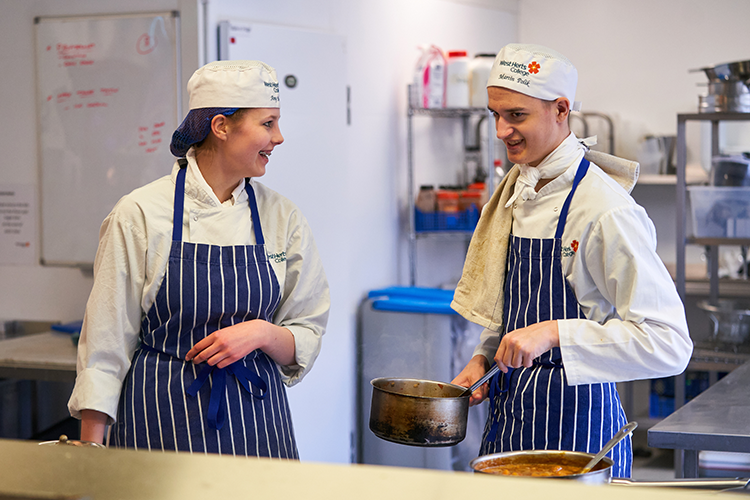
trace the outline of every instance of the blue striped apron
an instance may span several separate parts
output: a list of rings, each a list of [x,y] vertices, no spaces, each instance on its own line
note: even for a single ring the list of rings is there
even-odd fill
[[[116,422],[112,428],[110,440],[113,446],[152,450],[167,450],[298,459],[298,455],[285,388],[274,361],[259,349],[224,369],[185,362],[184,357],[194,344],[219,329],[254,319],[271,321],[280,300],[280,285],[267,257],[254,191],[248,181],[246,187],[257,245],[223,246],[182,242],[182,227],[186,162],[181,160],[175,188],[173,235],[169,262],[154,304],[143,318],[140,335],[141,344],[135,353],[121,392]]]
[[[479,455],[508,451],[540,449],[567,450],[596,453],[627,421],[614,383],[571,386],[567,384],[560,349],[556,347],[535,358],[533,367],[512,369],[507,374],[499,373],[490,381],[490,408]],[[578,168],[571,190],[562,207],[554,239],[522,238],[510,235],[504,309],[505,333],[547,320],[586,318],[564,274],[561,260],[562,236],[571,200],[581,180],[588,170],[589,162],[583,158]],[[612,471],[613,477],[631,477],[632,445],[629,435],[607,454],[615,463]]]

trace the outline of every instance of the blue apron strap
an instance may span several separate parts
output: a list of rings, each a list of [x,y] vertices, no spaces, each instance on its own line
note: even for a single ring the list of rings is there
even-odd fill
[[[586,158],[583,158],[580,163],[577,170],[570,193],[568,195],[563,205],[559,218],[557,228],[555,235],[555,239],[561,238],[563,233],[571,201],[574,194],[580,182],[586,174],[589,167],[590,163]]]
[[[187,159],[181,158],[178,162],[180,169],[177,174],[174,199],[173,222],[173,230],[172,241],[181,241],[182,239],[183,218],[184,202],[185,180],[187,163]]]
[[[204,363],[193,383],[184,391],[190,396],[196,397],[198,392],[213,373],[207,418],[210,426],[215,429],[221,429],[225,421],[226,411],[225,393],[226,379],[226,370],[230,371],[237,379],[241,386],[251,395],[257,399],[265,399],[267,395],[268,385],[262,377],[246,368],[238,361],[222,369]],[[139,348],[149,353],[166,354],[148,345],[142,343]]]
[[[198,392],[208,379],[209,375],[213,374],[212,383],[210,389],[210,396],[207,420],[210,426],[215,429],[221,429],[225,421],[226,412],[225,403],[226,370],[231,371],[245,390],[257,399],[266,399],[268,387],[265,381],[259,376],[241,365],[239,361],[225,368],[219,368],[206,364],[202,368],[195,380],[185,391],[189,396],[196,397]],[[251,389],[249,383],[258,388],[257,394]]]
[[[251,183],[248,178],[246,181],[245,189],[248,195],[252,218],[254,231],[257,245],[264,245],[264,239],[260,222],[256,199]]]

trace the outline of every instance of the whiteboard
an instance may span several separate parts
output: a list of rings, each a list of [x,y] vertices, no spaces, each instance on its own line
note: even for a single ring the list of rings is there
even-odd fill
[[[169,173],[174,161],[168,147],[180,115],[179,60],[179,16],[174,12],[123,15],[79,17],[40,17],[35,19],[37,105],[38,111],[40,258],[43,265],[91,267],[95,258],[100,224],[121,197],[136,188]]]

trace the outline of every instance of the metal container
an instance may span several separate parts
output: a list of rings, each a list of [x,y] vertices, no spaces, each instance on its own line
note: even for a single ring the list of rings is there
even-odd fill
[[[746,300],[725,298],[727,299],[719,299],[715,304],[708,301],[701,301],[697,303],[698,307],[707,313],[712,322],[713,328],[710,341],[715,344],[729,344],[735,346],[746,342],[750,336],[750,301]]]
[[[73,440],[68,439],[67,435],[61,435],[58,440],[54,441],[50,441],[40,442],[39,445],[46,446],[73,446],[80,447],[105,448],[105,446],[99,443],[87,441]]]
[[[726,112],[750,112],[750,91],[744,81],[730,80],[713,82],[708,84],[709,89],[708,94],[699,96],[699,112],[703,113]]]
[[[695,71],[703,71],[708,79],[708,94],[699,96],[699,112],[704,113],[735,112],[750,112],[750,91],[748,87],[750,80],[750,60],[720,64],[712,67],[705,67]]]
[[[716,186],[750,187],[750,155],[747,153],[739,155],[726,155],[716,156],[712,158],[712,165],[710,179],[711,185]]]
[[[455,445],[465,438],[470,395],[460,396],[466,389],[457,385],[426,380],[393,378],[376,378],[370,382],[373,387],[369,426],[373,433],[384,440],[407,445],[430,447]]]
[[[470,462],[470,466],[476,473],[494,474],[488,469],[505,465],[560,464],[575,466],[583,469],[595,454],[571,451],[549,450],[522,450],[520,451],[504,452],[480,456]],[[590,472],[583,474],[575,474],[560,476],[550,475],[532,476],[536,478],[573,480],[590,484],[605,484],[611,482],[611,470],[614,463],[610,458],[604,457]],[[496,473],[496,475],[505,475]]]

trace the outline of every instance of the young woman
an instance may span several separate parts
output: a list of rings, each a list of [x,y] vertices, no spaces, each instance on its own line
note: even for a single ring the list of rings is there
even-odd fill
[[[95,280],[86,310],[78,351],[78,378],[68,406],[72,415],[81,419],[81,440],[103,442],[106,425],[111,424],[110,444],[120,447],[292,458],[298,457],[285,387],[300,382],[317,357],[329,313],[328,284],[308,223],[293,203],[254,180],[265,174],[273,149],[284,141],[279,128],[279,89],[274,68],[257,61],[219,61],[198,69],[189,81],[190,112],[172,137],[171,150],[178,158],[170,174],[123,197],[102,224],[95,266]]]

